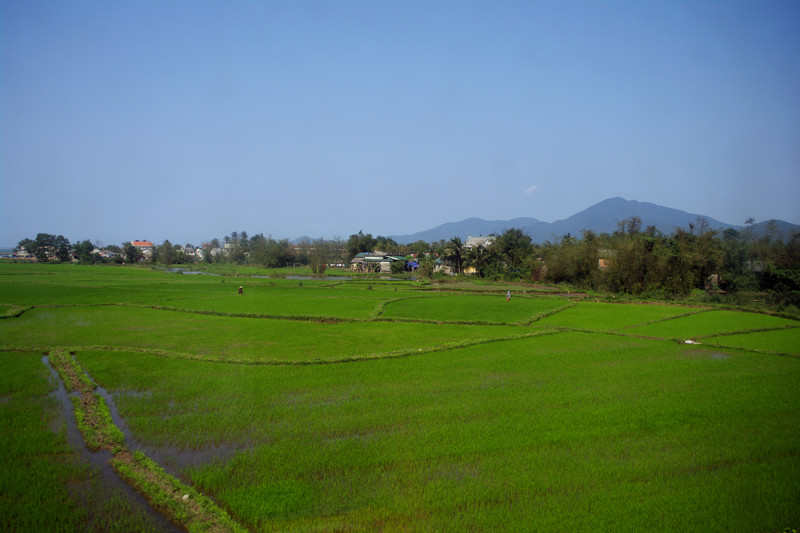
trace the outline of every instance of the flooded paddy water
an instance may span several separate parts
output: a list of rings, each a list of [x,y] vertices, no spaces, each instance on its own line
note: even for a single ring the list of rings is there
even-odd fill
[[[80,393],[68,393],[58,373],[50,363],[48,355],[44,355],[41,359],[58,386],[52,394],[60,405],[60,418],[64,421],[65,434],[69,448],[75,451],[85,463],[89,464],[92,469],[97,475],[102,485],[111,490],[105,491],[107,498],[113,490],[126,499],[131,506],[151,518],[160,531],[175,532],[184,531],[150,505],[146,498],[135,490],[120,477],[109,462],[113,453],[109,450],[93,451],[87,446],[77,425],[71,399],[72,395],[76,396]],[[125,423],[114,414],[116,410],[106,391],[100,393],[109,404],[115,424]],[[126,441],[129,437],[129,433],[125,433]]]
[[[122,395],[146,395],[150,394],[136,391],[124,391],[113,394],[98,385],[96,391],[105,401],[109,408],[113,422],[122,432],[129,448],[142,451],[156,462],[169,473],[187,483],[190,481],[181,473],[185,468],[212,461],[229,458],[239,451],[247,448],[224,446],[206,446],[201,449],[189,449],[166,447],[156,447],[150,446],[136,439],[125,420],[121,416],[115,402],[115,397]]]

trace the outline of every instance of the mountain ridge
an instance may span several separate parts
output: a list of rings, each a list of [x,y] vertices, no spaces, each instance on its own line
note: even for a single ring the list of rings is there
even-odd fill
[[[597,203],[569,217],[548,223],[532,217],[519,217],[508,220],[495,220],[489,221],[474,217],[468,218],[458,222],[448,222],[430,229],[407,235],[389,235],[400,244],[406,244],[420,240],[427,242],[432,242],[459,237],[463,240],[470,236],[500,234],[509,228],[518,228],[531,237],[532,242],[539,243],[557,240],[567,234],[579,237],[584,230],[590,230],[596,233],[613,233],[618,227],[618,223],[633,216],[641,218],[642,230],[652,225],[663,234],[673,234],[678,227],[689,231],[690,224],[696,225],[698,218],[705,219],[712,230],[723,230],[729,228],[741,231],[745,226],[722,222],[707,216],[688,212],[647,202],[641,202],[620,197],[612,197]],[[800,231],[800,226],[784,221],[776,220],[778,230],[785,238],[794,230]],[[754,225],[754,231],[759,235],[764,233],[770,221],[765,221]]]

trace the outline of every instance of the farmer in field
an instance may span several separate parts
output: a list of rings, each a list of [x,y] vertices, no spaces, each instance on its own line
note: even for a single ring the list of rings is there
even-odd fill
[[[508,290],[506,296],[506,300],[509,301],[510,299],[511,293],[510,295],[510,290]]]
[[[239,294],[243,294],[243,286],[239,286],[238,291]]]

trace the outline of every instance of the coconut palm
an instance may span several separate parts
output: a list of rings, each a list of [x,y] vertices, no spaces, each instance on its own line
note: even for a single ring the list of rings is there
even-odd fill
[[[456,273],[462,273],[462,265],[464,257],[464,247],[460,237],[454,237],[445,245],[444,254],[444,259],[453,263],[456,267]]]

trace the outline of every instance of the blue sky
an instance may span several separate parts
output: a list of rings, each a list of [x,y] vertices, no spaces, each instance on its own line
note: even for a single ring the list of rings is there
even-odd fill
[[[612,196],[660,204],[740,225],[749,217],[800,222],[800,2],[742,1],[643,2],[281,1],[0,1],[0,245],[7,246],[43,231],[112,245],[135,239],[195,243],[243,230],[279,238],[348,236],[361,230],[377,235],[408,234],[471,217],[499,220],[528,216],[552,223]]]

